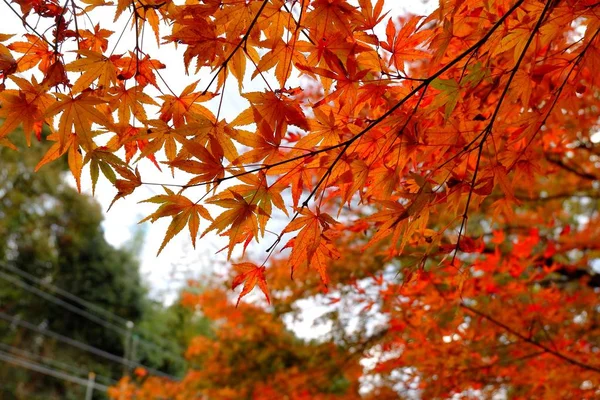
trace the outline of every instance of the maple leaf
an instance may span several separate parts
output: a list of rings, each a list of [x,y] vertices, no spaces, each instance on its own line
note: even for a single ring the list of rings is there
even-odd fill
[[[234,198],[233,192],[248,200],[250,204],[258,206],[258,223],[262,235],[264,235],[266,225],[271,216],[274,206],[288,215],[281,192],[284,185],[275,184],[269,185],[265,174],[261,173],[258,177],[248,175],[239,177],[244,184],[230,186],[227,191],[223,191],[209,200],[214,203],[222,199],[229,199]]]
[[[378,0],[376,3],[374,8],[371,0],[359,0],[360,8],[361,13],[363,18],[363,22],[359,28],[362,30],[368,30],[372,29],[382,21],[389,12],[389,11],[382,14],[384,2],[384,0]]]
[[[198,82],[194,82],[186,87],[179,96],[165,95],[159,96],[163,101],[160,111],[160,120],[167,122],[172,120],[175,128],[183,127],[186,123],[193,122],[200,116],[214,120],[213,114],[206,108],[197,103],[207,101],[216,96],[212,93],[202,94],[194,91]]]
[[[18,64],[11,53],[9,49],[4,45],[0,43],[0,79],[2,79],[2,83],[0,88],[4,88],[4,80],[10,75],[16,72],[18,68]],[[10,35],[4,35],[0,34],[0,41],[10,38]]]
[[[21,9],[24,16],[28,16],[32,10],[36,13],[43,17],[56,17],[64,13],[63,9],[56,0],[48,0],[44,1],[40,0],[34,0],[30,1],[22,0],[16,0],[15,3],[19,5]]]
[[[231,194],[231,198],[218,195],[213,198],[207,200],[208,203],[214,204],[227,210],[215,218],[211,225],[201,234],[203,236],[214,230],[220,233],[228,229],[223,235],[229,236],[228,258],[230,258],[234,247],[239,243],[245,241],[249,238],[257,238],[259,233],[258,220],[258,216],[265,213],[256,205],[248,202],[248,200],[241,195],[233,191],[229,191]]]
[[[174,161],[177,156],[177,142],[182,143],[187,141],[186,137],[193,134],[196,130],[201,128],[207,124],[211,126],[213,125],[207,120],[200,122],[189,123],[180,128],[171,128],[165,121],[159,120],[146,120],[147,127],[145,130],[141,130],[137,139],[148,143],[142,150],[138,160],[151,154],[153,154],[163,149],[168,161]]]
[[[156,211],[140,221],[140,223],[148,220],[152,222],[164,217],[171,217],[173,218],[168,228],[162,243],[158,250],[157,255],[159,255],[169,241],[188,224],[191,240],[194,247],[195,247],[200,221],[200,217],[212,221],[212,218],[206,208],[192,201],[186,197],[176,193],[165,187],[166,195],[158,195],[143,201],[149,203],[156,203],[161,205]]]
[[[151,59],[149,55],[146,54],[143,59],[139,59],[136,53],[130,52],[130,57],[121,57],[114,63],[121,69],[117,77],[120,80],[126,80],[134,77],[141,88],[151,83],[153,86],[158,87],[157,85],[155,71],[159,69],[165,69],[166,65],[157,60]]]
[[[458,102],[460,95],[460,86],[456,81],[452,79],[446,80],[440,79],[436,79],[431,83],[431,87],[440,90],[442,96],[438,99],[439,103],[444,104],[444,114],[446,121],[452,113],[456,106]]]
[[[495,179],[507,198],[516,204],[519,204],[519,201],[515,198],[512,187],[512,183],[509,180],[506,169],[503,165],[498,165],[493,168]]]
[[[165,12],[161,12],[161,8],[169,3],[161,0],[150,0],[144,3],[146,4],[139,11],[141,18],[149,24],[153,32],[154,32],[157,45],[160,45],[160,23]]]
[[[100,53],[106,52],[108,47],[108,38],[115,32],[108,30],[100,28],[99,24],[96,24],[93,31],[87,30],[80,30],[79,34],[82,39],[79,43],[80,47],[84,49]]]
[[[333,258],[334,254],[331,250],[331,246],[326,244],[330,241],[328,237],[324,235],[324,232],[337,223],[331,216],[317,209],[316,214],[309,210],[302,210],[301,216],[290,222],[282,232],[282,234],[300,230],[293,240],[288,242],[285,247],[292,247],[292,252],[289,258],[289,263],[291,270],[291,275],[293,276],[295,269],[300,266],[306,264],[313,266],[319,271],[323,283],[327,284],[328,280],[324,271],[329,259]]]
[[[49,67],[56,59],[56,55],[53,50],[48,48],[48,43],[37,36],[32,34],[25,34],[24,36],[27,40],[27,42],[13,42],[7,47],[12,50],[24,54],[17,60],[18,67],[18,71],[22,72],[32,68],[38,65],[39,70],[43,72],[47,72]]]
[[[268,124],[272,136],[269,138],[271,142],[280,143],[286,131],[287,125],[293,125],[308,130],[309,128],[306,118],[303,113],[298,101],[283,94],[253,92],[242,95],[251,103],[251,107],[240,113],[236,119],[230,123],[234,126],[242,126],[251,124],[263,120]]]
[[[4,138],[20,124],[22,125],[28,146],[31,141],[30,136],[33,131],[39,141],[41,134],[42,125],[46,118],[44,118],[44,110],[52,106],[55,102],[54,98],[45,92],[46,89],[38,84],[34,77],[31,83],[22,78],[11,76],[11,80],[17,84],[20,90],[5,90],[0,92],[0,117],[5,119],[0,127],[0,139]]]
[[[223,178],[225,174],[225,169],[222,163],[222,159],[216,157],[202,145],[193,141],[189,141],[185,139],[180,139],[186,150],[175,158],[167,163],[170,167],[177,168],[195,175],[187,185],[193,185],[199,183],[204,183],[218,180]],[[182,155],[186,152],[198,159],[198,161],[185,158]]]
[[[37,65],[40,71],[47,72],[49,67],[56,59],[56,54],[52,50],[48,48],[48,43],[35,35],[25,34],[26,42],[14,42],[8,45],[8,48],[24,55],[18,58],[19,72],[26,71],[34,67]]]
[[[116,179],[114,184],[118,192],[110,203],[108,211],[118,199],[123,198],[131,194],[138,187],[142,185],[141,177],[139,173],[137,168],[132,172],[128,167],[124,166],[117,165],[113,165],[113,168],[125,179]]]
[[[19,124],[23,123],[25,134],[29,137],[34,125],[34,121],[32,117],[38,109],[29,102],[23,93],[5,91],[0,94],[0,103],[2,107],[0,110],[0,117],[5,119],[0,129],[0,138],[3,138],[16,128]]]
[[[140,139],[141,128],[137,128],[130,125],[120,125],[117,130],[117,135],[112,138],[106,145],[107,148],[116,151],[122,147],[125,147],[125,163],[128,164],[131,160],[138,150],[143,151],[146,146],[148,146],[148,141],[145,139]],[[145,155],[160,171],[160,167],[156,160],[154,153],[150,153]]]
[[[46,109],[46,117],[51,117],[61,112],[58,128],[59,142],[63,143],[65,139],[70,133],[74,132],[78,135],[80,144],[87,151],[92,151],[96,145],[93,140],[92,123],[96,123],[110,128],[113,125],[108,116],[99,111],[96,106],[106,103],[105,100],[96,96],[87,90],[75,97],[60,94],[56,94],[59,100]]]
[[[194,139],[196,141],[202,143],[206,143],[206,146],[213,155],[215,157],[220,159],[224,158],[230,161],[236,160],[239,156],[238,151],[232,139],[237,136],[235,128],[234,128],[224,120],[216,121],[209,118],[197,115],[195,118],[202,126],[198,131]],[[210,122],[209,126],[206,122]]]
[[[56,59],[49,67],[41,83],[42,88],[45,89],[55,87],[57,87],[62,84],[64,88],[70,85],[70,82],[68,77],[64,66],[61,60]]]
[[[266,72],[275,66],[275,75],[281,87],[285,87],[285,84],[292,72],[292,64],[305,64],[306,60],[303,54],[300,53],[296,47],[297,35],[285,42],[279,38],[270,39],[261,42],[261,46],[271,50],[261,57],[260,61],[256,67],[255,72],[251,75],[253,80],[259,73]]]
[[[124,11],[132,4],[131,1],[127,0],[117,0],[117,5],[115,13],[115,17],[113,22],[116,22],[117,20]],[[93,0],[96,1],[98,0]]]
[[[390,52],[393,60],[393,65],[399,70],[405,72],[405,62],[414,61],[428,57],[428,53],[420,48],[423,44],[429,33],[425,31],[416,32],[418,24],[422,21],[422,17],[418,16],[411,16],[405,24],[398,31],[393,20],[389,18],[386,29],[387,42],[382,42],[382,48]]]
[[[236,141],[243,145],[248,146],[250,149],[232,161],[233,165],[241,165],[254,163],[262,161],[266,164],[275,163],[281,160],[284,155],[280,149],[280,145],[273,136],[270,126],[257,112],[255,116],[257,128],[257,132],[253,133],[239,130],[235,130],[233,137]]]
[[[270,304],[270,300],[267,285],[265,278],[265,266],[260,267],[252,263],[246,262],[242,263],[234,264],[233,267],[238,273],[232,283],[232,290],[244,282],[244,285],[242,291],[237,300],[236,306],[239,305],[240,300],[246,295],[251,292],[254,287],[258,284],[259,287],[264,294],[268,303]]]
[[[132,114],[137,120],[144,122],[147,120],[147,114],[144,105],[159,105],[148,94],[144,93],[141,87],[135,86],[128,89],[122,83],[108,90],[108,94],[110,95],[109,106],[112,111],[117,111],[118,121],[122,124],[129,123]]]
[[[504,36],[500,42],[500,45],[496,47],[492,54],[494,56],[507,51],[512,50],[515,62],[520,55],[523,50],[528,39],[531,33],[530,27],[518,27],[514,28]]]
[[[69,168],[75,180],[78,191],[81,192],[81,174],[83,166],[83,158],[79,147],[77,135],[73,134],[69,135],[66,143],[62,144],[57,140],[59,139],[58,134],[54,133],[50,135],[49,134],[47,139],[55,142],[48,150],[46,153],[36,166],[35,169],[36,172],[44,165],[59,158],[67,152],[67,157]]]
[[[326,32],[333,31],[341,32],[349,37],[353,37],[353,27],[360,19],[359,15],[355,8],[344,0],[316,0],[311,3],[313,9],[307,14],[307,23],[313,35],[317,40],[321,40],[322,37],[326,36]]]
[[[391,236],[391,242],[396,243],[401,240],[400,248],[402,249],[411,233],[417,227],[412,223],[417,219],[421,219],[420,224],[428,218],[423,212],[433,201],[435,197],[431,183],[422,179],[421,177],[415,176],[416,185],[418,189],[412,196],[412,201],[406,206],[394,201],[382,201],[381,204],[386,208],[374,214],[369,219],[380,224],[378,229],[367,246],[382,240]],[[408,221],[410,217],[413,221]]]
[[[115,155],[109,148],[104,146],[96,148],[92,151],[87,152],[83,160],[83,165],[90,164],[90,175],[92,183],[92,194],[94,194],[100,170],[103,174],[110,183],[115,184],[117,178],[115,172],[111,166],[126,167],[125,162]]]
[[[75,82],[72,88],[72,93],[75,94],[91,87],[94,81],[98,80],[97,86],[99,90],[103,92],[112,86],[112,84],[117,82],[117,78],[115,62],[119,57],[117,56],[106,57],[101,53],[90,50],[80,50],[76,52],[84,57],[68,64],[64,67],[67,71],[84,72]]]
[[[323,104],[339,99],[342,105],[345,101],[346,97],[352,98],[356,96],[358,84],[366,75],[370,73],[370,69],[360,69],[354,56],[349,56],[345,66],[337,57],[334,62],[329,64],[329,68],[314,67],[297,64],[297,67],[304,72],[314,73],[322,77],[325,77],[337,82],[336,90],[325,97],[315,104],[315,107],[319,107]]]
[[[181,19],[173,27],[172,34],[164,37],[167,42],[174,42],[188,45],[184,53],[184,64],[187,72],[191,62],[196,57],[196,67],[195,71],[198,72],[201,67],[211,65],[215,59],[223,57],[223,42],[225,41],[216,34],[216,28],[213,22],[200,14],[192,14],[191,18],[185,18]]]

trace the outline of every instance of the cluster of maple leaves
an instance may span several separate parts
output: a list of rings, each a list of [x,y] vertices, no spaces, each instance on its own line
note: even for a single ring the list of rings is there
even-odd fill
[[[578,210],[584,205],[575,198],[597,199],[599,150],[592,139],[598,120],[598,71],[600,67],[600,15],[594,0],[442,0],[431,16],[388,17],[383,1],[310,0],[200,0],[178,4],[170,0],[69,1],[13,0],[29,33],[19,40],[7,34],[0,35],[0,118],[0,145],[12,147],[11,132],[21,124],[28,140],[32,132],[40,139],[43,124],[52,127],[52,146],[37,168],[66,155],[79,187],[82,171],[89,171],[94,187],[101,174],[117,188],[116,202],[146,183],[134,163],[145,157],[170,168],[175,177],[192,174],[188,182],[164,182],[164,193],[145,200],[159,206],[146,220],[172,218],[159,252],[187,226],[193,245],[198,237],[214,230],[228,239],[227,254],[264,238],[275,215],[287,215],[287,226],[273,236],[269,252],[286,248],[285,257],[260,264],[245,262],[234,265],[233,287],[244,285],[237,301],[258,285],[269,301],[268,285],[275,290],[278,301],[287,304],[327,288],[352,288],[367,311],[375,306],[389,318],[386,329],[367,348],[377,345],[381,353],[402,353],[377,364],[376,373],[390,376],[401,366],[416,366],[413,378],[431,397],[510,384],[525,387],[522,393],[542,396],[549,389],[587,395],[588,382],[598,383],[597,347],[591,344],[598,334],[593,288],[584,284],[578,294],[556,287],[556,278],[590,277],[589,261],[600,248],[597,211],[582,222],[563,202]],[[183,48],[183,64],[190,74],[209,71],[212,78],[202,88],[195,80],[179,94],[171,92],[159,71],[169,67],[145,51],[139,38],[147,25],[161,45]],[[128,17],[137,41],[126,55],[107,51],[120,36],[98,24],[86,30],[82,23],[99,9],[112,9],[116,19]],[[236,79],[240,95],[250,105],[229,122],[204,104],[217,96],[225,97],[224,85]],[[553,382],[533,385],[539,369],[528,363],[530,374],[514,375],[515,363],[505,360],[551,363]],[[51,21],[52,29],[41,34],[28,21],[33,17]],[[265,82],[262,92],[244,92],[247,79]],[[567,383],[566,368],[578,368],[586,372]],[[442,365],[450,359],[470,360],[474,365]],[[363,280],[379,294],[375,297],[356,282]],[[290,282],[290,274],[297,280],[300,273],[301,287]],[[500,353],[485,349],[503,344]],[[484,379],[487,374],[499,378],[495,383]],[[523,343],[513,352],[509,343]]]

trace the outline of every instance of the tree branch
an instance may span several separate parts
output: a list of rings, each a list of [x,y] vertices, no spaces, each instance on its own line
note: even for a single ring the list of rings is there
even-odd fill
[[[522,340],[545,351],[546,352],[568,363],[579,367],[583,369],[600,373],[600,367],[589,365],[569,357],[538,342],[520,333],[514,329],[493,317],[465,304],[464,302],[460,302],[460,307],[465,309],[481,317],[502,328],[506,331],[516,336]]]
[[[596,181],[600,179],[599,177],[591,173],[584,171],[582,171],[573,166],[566,164],[563,160],[553,157],[546,153],[545,157],[549,162],[557,166],[582,178],[587,180]]]

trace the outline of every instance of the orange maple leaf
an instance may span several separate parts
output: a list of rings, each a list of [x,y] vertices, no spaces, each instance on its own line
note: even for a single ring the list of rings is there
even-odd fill
[[[159,96],[163,101],[160,111],[160,120],[167,122],[172,120],[175,128],[180,128],[185,126],[185,124],[196,121],[198,115],[214,120],[213,114],[207,108],[197,104],[209,100],[216,95],[212,93],[201,94],[194,91],[198,82],[194,82],[186,87],[179,96],[167,95]]]
[[[418,60],[427,57],[428,53],[420,48],[423,45],[428,33],[425,31],[416,32],[422,17],[418,16],[413,16],[397,31],[393,19],[388,20],[386,30],[387,42],[382,42],[382,48],[390,52],[392,56],[393,64],[397,69],[404,72],[405,68],[405,62]]]
[[[90,50],[78,50],[78,54],[84,57],[74,61],[66,65],[64,70],[76,72],[82,72],[82,74],[75,82],[72,88],[72,93],[75,94],[91,87],[94,81],[98,80],[97,85],[98,89],[103,92],[107,90],[117,81],[116,67],[115,62],[120,57],[116,56],[106,57],[101,53]]]
[[[300,230],[296,236],[287,243],[285,247],[292,247],[292,252],[288,260],[291,270],[292,277],[297,267],[307,263],[319,272],[323,283],[327,284],[328,280],[325,272],[325,268],[329,259],[336,258],[335,253],[329,244],[330,240],[324,233],[332,225],[337,223],[330,215],[321,212],[318,208],[315,214],[309,210],[305,209],[300,213],[304,216],[292,220],[282,232],[283,234],[295,231]]]
[[[36,172],[44,165],[59,158],[66,153],[68,154],[68,162],[69,168],[76,182],[78,191],[81,192],[81,174],[83,166],[83,160],[81,152],[79,148],[78,139],[77,135],[73,134],[69,135],[65,144],[58,142],[58,135],[54,133],[48,136],[47,140],[54,140],[55,142],[50,148],[39,162],[35,168]]]
[[[107,211],[109,210],[118,199],[123,198],[132,193],[138,187],[142,185],[141,177],[137,168],[133,171],[126,166],[113,165],[114,169],[125,179],[116,179],[114,184],[118,191],[117,195],[113,199]]]
[[[166,68],[166,65],[155,59],[151,59],[149,55],[145,55],[141,60],[135,53],[130,52],[130,56],[121,58],[114,63],[121,68],[121,72],[117,75],[120,80],[126,80],[135,77],[136,80],[141,87],[151,84],[158,88],[156,80],[155,70]]]
[[[271,92],[259,93],[261,92],[254,92],[242,95],[253,105],[238,115],[238,117],[230,124],[233,126],[243,126],[258,122],[255,115],[259,115],[269,126],[272,137],[266,139],[271,142],[279,144],[286,132],[287,125],[293,125],[305,130],[309,130],[308,123],[301,108],[298,100],[288,97],[284,93],[278,94]]]
[[[203,232],[202,237],[209,232],[215,230],[220,233],[229,228],[223,235],[229,236],[230,240],[228,248],[228,258],[230,257],[235,245],[250,238],[258,238],[259,234],[259,224],[258,217],[264,213],[260,207],[252,203],[241,195],[233,191],[230,191],[232,198],[221,198],[224,196],[217,196],[208,200],[207,202],[229,209],[216,217],[210,226]]]
[[[31,82],[19,77],[13,76],[9,77],[18,85],[19,90],[8,90],[0,91],[0,118],[5,119],[0,127],[0,139],[12,132],[18,125],[22,123],[24,133],[26,137],[27,144],[30,145],[30,133],[34,132],[39,141],[41,137],[41,131],[44,120],[44,110],[52,105],[55,101],[53,97],[46,93],[44,88],[38,84],[34,77]]]
[[[56,58],[54,51],[48,48],[48,43],[37,36],[32,34],[25,34],[26,42],[15,42],[8,45],[8,48],[12,50],[24,54],[17,60],[18,66],[18,71],[22,72],[32,68],[39,64],[38,69],[45,73]]]
[[[108,39],[113,33],[113,31],[108,30],[100,28],[99,24],[95,24],[93,32],[89,30],[80,30],[79,33],[82,39],[79,44],[81,48],[97,52],[106,52],[108,47]]]
[[[232,290],[233,290],[242,283],[244,283],[243,289],[238,298],[236,305],[239,305],[240,300],[251,291],[258,284],[259,287],[264,294],[268,303],[270,304],[270,300],[266,280],[264,275],[265,273],[265,267],[263,266],[259,267],[253,263],[245,262],[244,263],[234,264],[233,266],[235,270],[239,271],[238,275],[233,279],[232,286]]]
[[[95,123],[107,127],[112,127],[111,118],[95,107],[107,102],[105,100],[96,96],[90,91],[84,91],[75,97],[57,93],[58,101],[51,106],[46,111],[46,117],[51,117],[60,113],[59,126],[57,130],[60,144],[65,143],[68,135],[74,132],[78,136],[78,140],[85,151],[92,151],[96,146],[93,140],[94,133],[92,130],[92,124]]]
[[[209,220],[213,220],[207,209],[186,197],[176,193],[165,187],[166,195],[158,195],[143,201],[144,202],[161,204],[158,210],[141,220],[140,223],[149,220],[153,222],[161,218],[171,216],[173,219],[167,230],[165,237],[158,251],[157,256],[161,252],[169,241],[188,224],[191,240],[194,247],[198,233],[200,217]]]

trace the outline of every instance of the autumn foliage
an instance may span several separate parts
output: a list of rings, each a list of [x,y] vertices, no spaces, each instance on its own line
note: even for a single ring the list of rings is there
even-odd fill
[[[1,35],[0,144],[11,147],[11,132],[21,124],[28,139],[45,125],[52,127],[52,146],[37,168],[65,156],[78,186],[84,173],[89,174],[94,188],[98,179],[108,179],[117,189],[113,203],[145,185],[162,185],[163,193],[142,201],[157,204],[146,220],[170,219],[160,251],[180,232],[188,230],[192,243],[213,230],[229,240],[224,250],[230,258],[259,241],[269,246],[264,259],[235,261],[229,286],[242,287],[236,305],[219,288],[182,298],[217,322],[216,337],[193,340],[187,355],[193,367],[180,383],[144,376],[124,379],[115,393],[144,398],[354,398],[359,396],[444,398],[456,394],[488,397],[501,392],[512,398],[595,398],[600,384],[598,289],[600,282],[593,269],[600,253],[598,112],[599,108],[600,32],[599,3],[586,0],[442,0],[430,16],[393,16],[393,2],[362,0],[206,0],[178,3],[168,0],[69,1],[64,4],[51,0],[13,0],[11,7],[20,15],[29,33],[21,38]],[[329,342],[312,345],[296,342],[281,322],[304,298],[331,306]],[[127,20],[135,39],[122,54],[114,51],[121,37],[95,15],[108,9],[114,19]],[[144,34],[164,47],[178,46],[182,60],[165,60],[144,50]],[[181,93],[170,90],[168,70],[171,63],[183,63],[190,83]],[[174,180],[154,183],[143,178],[149,168],[168,168]],[[247,106],[231,118],[222,118],[222,105],[233,96]],[[256,286],[267,296],[264,308],[239,302]],[[28,21],[45,20],[52,28],[41,33]]]

